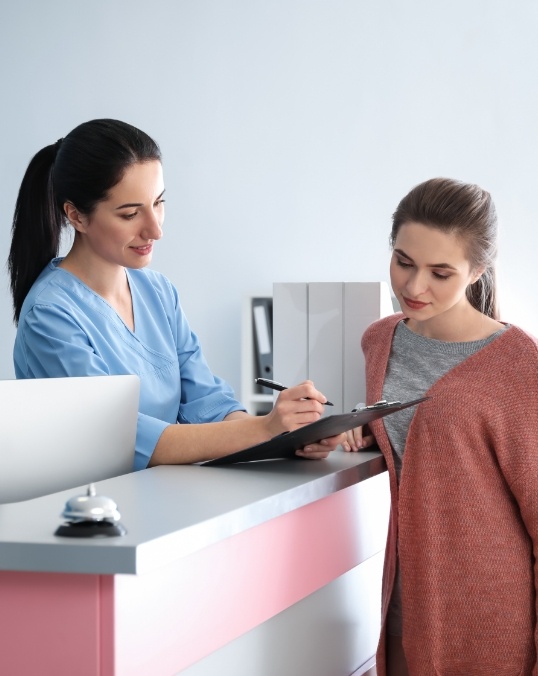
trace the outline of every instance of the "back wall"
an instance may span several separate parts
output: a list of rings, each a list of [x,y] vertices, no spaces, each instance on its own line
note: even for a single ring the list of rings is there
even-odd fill
[[[388,281],[390,217],[399,199],[415,184],[433,176],[447,176],[478,183],[493,193],[501,223],[500,283],[503,318],[538,334],[533,274],[538,241],[536,191],[538,184],[538,95],[536,87],[538,4],[532,0],[509,3],[497,0],[434,2],[430,0],[222,0],[123,0],[74,3],[69,0],[25,0],[0,5],[0,89],[2,93],[0,173],[0,378],[13,378],[12,353],[14,334],[6,269],[12,215],[18,187],[30,157],[84,120],[111,116],[137,125],[155,137],[163,150],[166,191],[165,236],[155,249],[153,264],[178,286],[186,314],[202,341],[210,366],[239,392],[241,303],[246,295],[271,294],[274,281]]]

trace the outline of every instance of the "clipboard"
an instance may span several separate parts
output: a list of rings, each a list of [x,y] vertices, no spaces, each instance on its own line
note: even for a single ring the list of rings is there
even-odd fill
[[[199,464],[205,466],[214,466],[274,459],[295,458],[295,451],[311,443],[316,443],[325,438],[331,437],[403,409],[419,404],[430,397],[424,397],[403,403],[398,401],[391,402],[381,401],[369,406],[357,409],[351,413],[337,414],[328,416],[290,432],[286,432],[269,440],[232,454]]]

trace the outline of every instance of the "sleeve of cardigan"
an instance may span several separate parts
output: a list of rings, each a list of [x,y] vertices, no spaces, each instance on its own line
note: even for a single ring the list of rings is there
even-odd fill
[[[502,416],[495,422],[496,436],[493,441],[500,467],[518,505],[522,519],[532,544],[533,556],[536,617],[538,617],[538,404],[538,343],[532,337],[524,336],[517,360],[513,361],[512,373],[500,379],[504,383],[505,391],[502,396]],[[535,624],[535,645],[538,653],[538,624]],[[532,674],[538,676],[538,663],[535,663]]]
[[[514,495],[518,503],[523,521],[528,532],[532,543],[534,572],[535,604],[536,616],[538,616],[538,467],[529,468],[529,473],[521,475],[511,487]],[[534,634],[535,638],[536,653],[538,654],[538,625],[535,624]],[[534,676],[538,675],[538,663],[535,663],[532,673]],[[533,454],[537,456],[536,443],[534,445]],[[537,465],[538,459],[532,464]]]

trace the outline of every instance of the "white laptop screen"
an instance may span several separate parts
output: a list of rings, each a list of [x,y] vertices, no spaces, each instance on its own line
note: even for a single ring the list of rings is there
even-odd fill
[[[133,466],[140,384],[137,375],[81,377],[0,381],[0,503],[16,502],[132,472]]]

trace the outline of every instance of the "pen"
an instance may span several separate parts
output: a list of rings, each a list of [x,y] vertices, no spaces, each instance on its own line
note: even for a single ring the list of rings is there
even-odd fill
[[[256,378],[255,383],[273,390],[279,391],[283,391],[289,388],[280,383],[275,381],[262,378]],[[334,404],[327,400],[324,405],[333,406]]]

